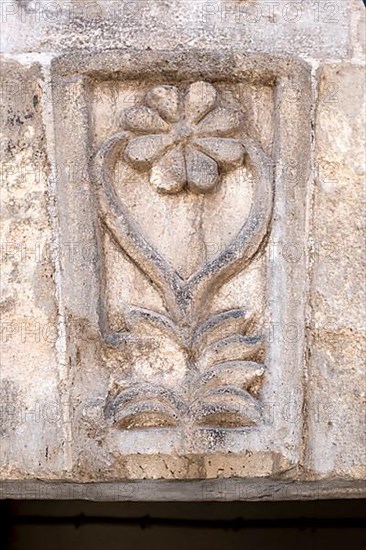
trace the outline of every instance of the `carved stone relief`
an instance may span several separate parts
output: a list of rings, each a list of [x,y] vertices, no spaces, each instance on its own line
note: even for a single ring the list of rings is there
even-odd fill
[[[121,115],[121,124],[125,129],[103,142],[95,160],[94,179],[98,190],[101,233],[107,231],[113,240],[160,292],[166,313],[162,313],[130,304],[121,304],[127,331],[111,332],[108,327],[107,313],[102,320],[102,329],[108,344],[120,348],[122,342],[139,332],[139,325],[151,326],[162,334],[157,339],[166,338],[178,347],[184,363],[185,374],[178,388],[166,387],[156,379],[146,383],[145,376],[131,385],[126,381],[123,390],[107,404],[107,415],[112,415],[121,427],[175,426],[190,420],[206,426],[237,427],[255,425],[261,412],[257,394],[264,371],[264,346],[254,327],[255,311],[237,308],[224,310],[208,316],[210,304],[216,292],[229,279],[245,268],[255,256],[269,228],[272,209],[272,173],[269,160],[260,145],[245,134],[243,113],[220,105],[217,90],[208,82],[195,82],[180,90],[174,85],[162,85],[151,88],[143,99],[143,104],[126,109]],[[149,183],[155,191],[164,194],[190,193],[199,194],[214,194],[220,184],[220,176],[236,168],[239,185],[243,176],[244,155],[252,163],[255,189],[249,214],[237,234],[219,254],[187,277],[181,276],[138,229],[129,209],[119,197],[112,184],[124,187],[124,180],[115,178],[116,164],[121,157],[138,172],[149,170]],[[205,206],[198,197],[189,197],[189,209],[200,216]],[[225,195],[215,200],[217,208],[225,208]],[[171,228],[176,243],[186,236],[177,234]],[[168,217],[156,223],[172,225]],[[144,196],[144,180],[139,191]],[[169,198],[169,207],[176,207]]]
[[[74,296],[66,305],[70,360],[69,379],[71,396],[89,394],[91,403],[102,414],[77,421],[73,429],[99,453],[102,470],[116,476],[121,456],[138,453],[193,454],[221,452],[276,455],[279,470],[300,462],[301,430],[272,413],[277,405],[291,399],[302,409],[303,264],[287,265],[276,254],[275,243],[279,236],[304,232],[305,220],[300,214],[293,223],[293,212],[304,199],[306,179],[306,151],[310,143],[308,118],[309,82],[306,69],[288,60],[233,56],[177,56],[167,53],[156,54],[156,63],[141,53],[137,57],[114,52],[103,66],[95,55],[84,61],[70,58],[54,64],[55,90],[63,99],[56,114],[64,131],[57,144],[60,161],[86,167],[72,182],[66,174],[59,179],[61,213],[66,233],[91,242],[93,262],[76,265],[66,259],[63,266],[64,285],[73,284]],[[272,332],[274,326],[295,323],[300,337],[291,342]],[[297,103],[286,104],[285,86],[301,85],[303,92]],[[291,187],[285,176],[292,160],[299,166],[300,180]],[[289,305],[289,293],[298,294],[295,307]],[[88,296],[88,308],[80,296]]]

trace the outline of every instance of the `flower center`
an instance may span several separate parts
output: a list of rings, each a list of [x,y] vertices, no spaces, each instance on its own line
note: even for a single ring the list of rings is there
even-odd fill
[[[175,133],[176,141],[179,142],[185,142],[192,136],[193,132],[193,130],[188,124],[184,123],[178,123],[175,129]]]

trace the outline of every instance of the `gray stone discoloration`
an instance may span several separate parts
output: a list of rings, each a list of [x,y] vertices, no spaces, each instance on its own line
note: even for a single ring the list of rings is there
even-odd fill
[[[126,481],[99,483],[45,482],[28,480],[27,482],[11,481],[2,482],[0,498],[23,499],[25,495],[30,499],[44,499],[106,501],[151,501],[155,502],[166,501],[178,501],[199,502],[222,501],[226,502],[237,501],[312,500],[336,498],[348,499],[357,498],[364,498],[365,492],[364,482],[340,479],[322,480],[317,482],[261,479],[256,478],[244,479],[235,477],[230,479],[211,479],[199,481],[188,479],[184,481],[160,480],[149,479],[127,482]],[[176,470],[177,465],[173,462],[164,466],[167,471],[169,467]]]
[[[12,381],[7,379],[2,379],[0,385],[0,401],[1,405],[0,430],[0,437],[4,437],[16,429],[17,423],[16,412],[20,402],[19,393],[18,389]]]

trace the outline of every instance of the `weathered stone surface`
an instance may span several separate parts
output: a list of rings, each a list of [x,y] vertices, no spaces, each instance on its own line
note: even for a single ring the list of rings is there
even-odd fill
[[[365,349],[365,257],[364,232],[365,198],[364,194],[365,174],[365,83],[363,67],[341,64],[323,67],[319,72],[319,94],[316,127],[317,176],[315,184],[312,239],[312,270],[310,303],[311,309],[308,374],[309,424],[307,465],[312,472],[328,475],[365,477],[365,456],[366,444],[364,428],[366,385],[364,365]]]
[[[313,311],[313,321],[316,327],[332,332],[344,329],[356,331],[365,329],[365,313],[360,305],[366,300],[364,283],[365,251],[363,238],[365,206],[365,198],[363,194],[365,181],[365,96],[364,67],[343,65],[324,66],[319,72],[319,92],[316,128],[316,182],[314,196],[312,270],[313,274],[311,303]]]
[[[6,24],[2,38],[2,49],[10,53],[25,52],[50,52],[90,48],[96,50],[116,48],[178,49],[191,48],[210,49],[214,48],[273,53],[288,53],[319,58],[337,58],[347,55],[350,48],[349,19],[354,8],[351,2],[340,0],[314,2],[313,0],[281,0],[277,1],[261,0],[177,0],[173,3],[162,0],[147,1],[143,0],[124,1],[120,0],[110,0],[96,1],[82,0],[51,2],[47,0],[10,0],[1,4],[2,20]]]
[[[293,469],[299,464],[301,447],[301,423],[288,422],[286,407],[301,409],[305,287],[303,263],[275,262],[264,239],[269,230],[274,241],[286,234],[299,202],[305,201],[310,145],[310,73],[306,65],[283,59],[210,53],[188,52],[137,53],[112,52],[108,55],[73,56],[57,60],[53,65],[54,89],[58,163],[86,166],[89,157],[92,161],[81,182],[59,175],[59,199],[62,240],[94,238],[94,263],[86,261],[76,265],[63,258],[62,269],[67,325],[90,326],[87,339],[69,329],[68,342],[74,403],[89,403],[97,414],[74,419],[74,479],[160,478],[179,479],[194,477],[263,476]],[[180,174],[181,188],[156,191],[154,169],[165,156],[165,147],[182,150],[185,170]],[[283,167],[272,182],[272,164],[286,167],[295,153],[302,173],[296,187],[283,179]],[[169,86],[178,104],[178,115],[162,110],[155,97],[161,86]],[[268,326],[288,323],[298,325],[298,339],[268,338]],[[210,157],[196,149],[195,138],[217,140]],[[300,214],[291,225],[291,238],[302,238],[306,218]],[[289,81],[303,91],[298,102],[286,104]],[[146,141],[158,137],[163,149],[149,156],[145,149]],[[207,246],[220,242],[220,248],[210,257]],[[222,469],[225,454],[233,454],[229,467]],[[277,100],[277,122],[272,119],[274,96]],[[222,162],[226,149],[236,162]],[[165,72],[180,75],[172,82]],[[206,172],[207,159],[216,170]],[[174,141],[168,145],[162,140],[169,135]],[[259,92],[267,99],[256,102]],[[173,166],[173,159],[168,157],[167,166]],[[270,146],[276,138],[278,150]],[[276,294],[283,295],[281,307]]]
[[[307,416],[309,429],[306,466],[312,477],[326,477],[330,475],[339,478],[352,478],[364,480],[366,475],[365,460],[366,445],[365,430],[365,403],[366,399],[365,374],[365,362],[366,340],[365,335],[356,335],[349,331],[341,335],[325,331],[311,338],[309,344],[310,350]]]
[[[350,32],[352,48],[352,58],[356,60],[361,64],[364,64],[365,60],[366,50],[366,24],[365,9],[363,3],[356,0],[352,0],[351,5],[351,11]]]
[[[29,476],[57,477],[64,468],[64,435],[62,431],[62,409],[59,393],[56,354],[57,326],[57,309],[55,293],[55,274],[51,259],[52,237],[47,205],[49,165],[46,153],[45,135],[41,117],[42,92],[40,66],[35,64],[27,68],[16,62],[1,61],[1,68],[1,241],[1,347],[0,392],[1,411],[0,428],[0,465],[2,478],[25,478]]]
[[[164,500],[224,500],[353,497],[364,495],[365,466],[363,427],[365,391],[363,363],[365,318],[364,251],[364,10],[361,0],[308,0],[269,2],[265,0],[216,0],[65,2],[11,0],[2,3],[2,152],[1,227],[2,261],[0,487],[2,497]]]

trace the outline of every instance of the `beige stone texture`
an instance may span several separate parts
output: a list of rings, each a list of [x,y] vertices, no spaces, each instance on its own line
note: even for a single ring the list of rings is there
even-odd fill
[[[35,52],[62,52],[85,48],[93,50],[114,48],[171,49],[183,50],[187,48],[212,49],[231,49],[245,51],[273,53],[286,53],[321,58],[341,58],[348,54],[350,46],[350,17],[355,7],[347,0],[335,0],[329,3],[310,0],[294,1],[280,0],[273,2],[266,0],[177,0],[170,2],[163,0],[148,1],[144,0],[123,1],[119,0],[106,0],[95,2],[84,0],[51,3],[46,0],[10,0],[2,5],[2,19],[6,24],[2,38],[2,49],[10,53]]]
[[[355,0],[350,1],[350,15],[351,13],[350,31],[352,50],[351,54],[353,59],[358,60],[359,64],[364,64],[366,52],[366,22],[365,9],[362,2]]]
[[[111,500],[268,500],[365,497],[365,293],[365,11],[361,0],[278,0],[183,0],[87,1],[10,0],[1,4],[1,223],[0,497]]]
[[[57,306],[55,292],[55,273],[52,260],[52,239],[48,205],[48,187],[49,165],[46,152],[45,136],[41,113],[42,109],[42,78],[39,64],[26,67],[17,62],[1,60],[2,87],[1,108],[1,350],[0,382],[1,412],[0,468],[2,478],[27,478],[33,476],[52,478],[60,476],[64,466],[64,436],[62,430],[62,411],[58,382],[58,370],[56,358],[57,326]]]
[[[318,71],[319,91],[315,130],[317,167],[315,183],[311,247],[312,252],[309,341],[308,346],[308,435],[307,466],[313,473],[365,479],[365,459],[366,445],[364,420],[366,389],[365,366],[365,305],[366,301],[365,270],[365,77],[364,67],[350,64],[325,65]]]

